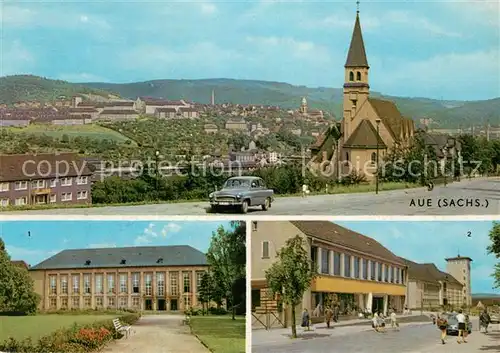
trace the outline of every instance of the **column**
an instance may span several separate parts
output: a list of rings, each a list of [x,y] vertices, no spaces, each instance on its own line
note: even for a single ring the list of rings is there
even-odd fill
[[[367,301],[366,306],[366,308],[368,312],[372,312],[373,294],[371,291],[370,293],[368,293]]]
[[[329,258],[328,262],[329,266],[328,271],[330,275],[333,275],[334,273],[334,252],[331,250],[329,250],[328,254]]]
[[[127,273],[127,281],[128,305],[130,307],[132,307],[132,274],[129,270]]]
[[[383,312],[384,316],[387,316],[388,308],[388,295],[384,295],[383,298]]]
[[[370,280],[371,280],[371,272],[373,264],[373,261],[371,260],[366,260],[368,261],[367,270],[367,279]]]
[[[350,262],[350,278],[354,278],[354,274],[355,260],[355,256],[351,255]]]
[[[60,273],[57,273],[56,278],[56,300],[57,300],[56,304],[56,308],[58,311],[61,307],[61,302],[60,295],[61,291],[60,286]]]
[[[183,283],[183,276],[182,271],[183,270],[179,269],[178,274],[178,290],[179,294],[178,299],[178,310],[180,311],[185,310],[184,305],[184,301],[183,292],[184,288]]]
[[[322,261],[322,249],[319,247],[317,247],[317,270],[318,274],[319,274],[323,273],[321,272],[322,268],[321,269]]]
[[[365,306],[364,294],[360,293],[362,294],[358,294],[358,305],[362,311],[364,311],[366,307]]]
[[[169,311],[170,309],[170,302],[169,298],[170,288],[170,273],[167,269],[165,272],[165,291],[166,307],[166,311]]]
[[[342,252],[340,255],[340,272],[341,276],[344,276],[345,262],[345,256]]]
[[[372,265],[375,266],[375,281],[379,281],[378,280],[379,267],[377,262],[373,262]]]
[[[91,308],[96,308],[95,299],[95,289],[96,291],[95,282],[95,273],[96,272],[92,271],[90,279],[91,297]]]
[[[157,311],[157,302],[156,297],[157,293],[156,282],[156,271],[153,271],[152,276],[152,305],[153,311]]]
[[[197,296],[197,280],[196,271],[194,270],[192,270],[192,276],[191,274],[192,279],[192,283],[193,283],[191,291],[192,295],[191,302],[191,306],[194,307],[197,305],[198,305]]]
[[[83,307],[84,296],[83,295],[84,288],[83,284],[84,282],[83,276],[83,272],[79,273],[79,308],[82,309]]]
[[[144,273],[142,270],[139,275],[140,280],[139,289],[139,297],[142,298],[143,298],[143,294],[145,294],[145,286],[144,277]],[[141,300],[140,298],[139,305],[140,310],[144,310],[144,300]]]

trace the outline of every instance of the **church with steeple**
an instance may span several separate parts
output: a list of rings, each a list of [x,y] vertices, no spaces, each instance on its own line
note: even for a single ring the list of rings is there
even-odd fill
[[[335,153],[328,152],[326,146],[332,146],[331,137],[323,135],[312,149],[314,163],[320,163],[327,156],[336,156],[336,165],[340,165],[342,174],[347,175],[349,168],[364,174],[368,180],[373,179],[376,170],[377,150],[379,154],[379,161],[382,161],[387,152],[393,148],[403,148],[409,145],[415,131],[415,126],[412,119],[403,117],[395,104],[390,101],[370,97],[370,90],[369,77],[370,71],[362,33],[360,17],[358,7],[351,40],[344,68],[343,103],[343,112],[340,127],[340,140],[332,145],[337,147]]]
[[[370,68],[365,49],[358,8],[351,40],[344,69],[343,102],[343,115],[341,125],[342,138],[339,145],[340,161],[349,162],[354,167],[361,171],[365,170],[371,174],[376,171],[376,160],[377,148],[379,151],[379,160],[382,161],[387,151],[393,148],[403,148],[408,146],[414,134],[415,127],[412,119],[403,117],[397,107],[393,102],[370,97],[369,72]]]

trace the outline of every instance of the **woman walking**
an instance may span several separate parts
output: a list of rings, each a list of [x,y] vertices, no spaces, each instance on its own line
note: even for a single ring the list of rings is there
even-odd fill
[[[447,335],[447,331],[448,323],[445,317],[445,316],[444,312],[441,316],[438,315],[437,321],[437,325],[439,329],[441,332],[441,340],[442,344],[445,344],[445,340]]]
[[[307,309],[305,307],[302,314],[302,321],[301,325],[305,330],[309,331],[310,329],[310,317]]]

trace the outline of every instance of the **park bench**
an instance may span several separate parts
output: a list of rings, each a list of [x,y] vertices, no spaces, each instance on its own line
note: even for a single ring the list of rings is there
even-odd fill
[[[124,334],[127,339],[130,333],[131,326],[123,326],[118,318],[115,319],[113,319],[113,324],[116,331],[116,332],[121,333],[125,332]]]

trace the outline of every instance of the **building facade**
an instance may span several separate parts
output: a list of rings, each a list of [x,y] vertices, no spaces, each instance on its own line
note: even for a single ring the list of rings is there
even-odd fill
[[[411,310],[435,310],[442,307],[449,306],[454,308],[458,308],[465,304],[462,293],[464,286],[454,277],[450,274],[439,270],[434,264],[430,263],[419,264],[406,259],[401,259],[408,265],[408,281],[405,306]]]
[[[199,305],[198,295],[202,276],[208,269],[205,254],[189,246],[158,246],[156,247],[143,247],[65,250],[29,269],[30,273],[35,282],[35,291],[42,296],[39,310],[90,309],[126,309],[160,311],[180,311]]]
[[[287,323],[290,319],[290,311],[286,308],[280,308],[279,300],[270,298],[264,273],[276,259],[276,254],[285,244],[287,240],[297,235],[301,236],[304,240],[313,265],[317,268],[318,275],[304,295],[302,303],[296,308],[297,320],[303,308],[307,308],[315,316],[322,316],[326,301],[333,295],[338,299],[341,313],[351,315],[362,312],[382,312],[387,314],[390,309],[402,311],[404,307],[407,278],[407,267],[403,261],[375,240],[330,222],[322,221],[269,221],[265,222],[252,222],[252,308],[255,316],[264,315],[273,310],[281,323]]]
[[[68,204],[80,204],[91,203],[91,177],[92,173],[88,168],[86,163],[75,154],[71,153],[61,154],[17,155],[0,155],[0,207],[63,203]]]

